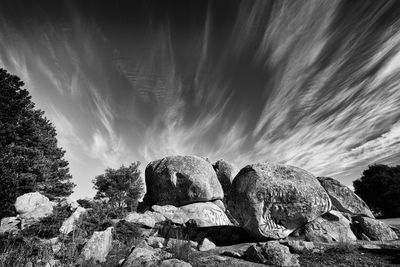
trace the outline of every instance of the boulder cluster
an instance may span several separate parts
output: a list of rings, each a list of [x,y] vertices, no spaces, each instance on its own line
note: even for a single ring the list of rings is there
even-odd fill
[[[281,266],[299,266],[298,256],[290,252],[314,249],[313,242],[354,242],[358,240],[379,240],[383,241],[398,239],[396,233],[387,225],[376,219],[366,204],[351,190],[334,179],[325,177],[317,177],[300,168],[267,162],[249,165],[238,171],[234,165],[223,160],[212,164],[203,158],[195,156],[171,156],[149,163],[145,170],[146,194],[137,212],[129,213],[122,221],[136,224],[148,229],[146,239],[134,247],[127,258],[121,260],[121,266],[149,266],[158,262],[163,266],[190,266],[190,264],[176,259],[168,251],[184,239],[188,250],[205,251],[214,249],[218,246],[257,241],[241,254],[227,251],[225,255],[253,262]],[[19,197],[16,204],[19,217],[2,218],[0,231],[13,231],[17,224],[25,224],[52,213],[52,205],[47,199],[36,192]],[[105,261],[105,257],[111,249],[112,235],[111,227],[102,232],[96,232],[82,250],[82,257],[86,260],[91,259],[101,262]],[[66,235],[74,229],[74,223],[86,211],[80,207],[74,207],[75,211],[59,230]]]

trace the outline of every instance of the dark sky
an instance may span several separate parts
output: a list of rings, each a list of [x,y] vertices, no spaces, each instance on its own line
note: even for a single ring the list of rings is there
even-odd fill
[[[0,10],[0,65],[23,79],[34,100],[56,126],[60,145],[66,150],[78,197],[93,195],[91,180],[107,167],[115,167],[139,160],[144,168],[149,161],[173,154],[194,154],[207,157],[212,161],[223,158],[236,163],[240,168],[249,163],[272,161],[298,166],[318,175],[331,176],[348,185],[371,163],[400,164],[400,1],[336,1],[332,0],[276,1],[190,0],[174,1],[11,1],[3,1]]]

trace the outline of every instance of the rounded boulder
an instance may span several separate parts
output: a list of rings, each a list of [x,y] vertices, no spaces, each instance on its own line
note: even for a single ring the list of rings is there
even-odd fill
[[[145,177],[147,190],[144,201],[147,205],[170,205],[179,206],[195,202],[212,201],[218,199],[223,199],[224,194],[215,172],[211,164],[202,158],[195,156],[171,156],[149,163],[145,171]]]
[[[249,234],[258,239],[278,239],[286,237],[295,230],[305,224],[313,220],[331,209],[331,202],[329,197],[318,181],[313,175],[306,171],[296,167],[277,164],[267,162],[247,166],[240,171],[233,181],[231,194],[228,200],[228,210],[231,214]]]

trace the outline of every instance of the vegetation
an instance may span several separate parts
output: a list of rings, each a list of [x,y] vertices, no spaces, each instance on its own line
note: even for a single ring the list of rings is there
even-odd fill
[[[96,177],[93,181],[95,190],[97,190],[96,199],[107,199],[110,206],[116,211],[118,216],[121,216],[127,212],[136,211],[139,199],[144,189],[144,185],[142,180],[140,177],[140,171],[138,168],[141,162],[136,162],[127,167],[122,165],[119,169],[112,169],[110,168],[106,169],[105,173]]]
[[[354,181],[353,184],[355,189],[355,193],[361,197],[374,212],[376,214],[385,217],[400,217],[400,204],[399,200],[400,192],[400,166],[390,167],[386,165],[378,164],[369,166],[369,168],[363,172],[363,176],[359,179]]]
[[[0,185],[0,203],[2,203],[0,210],[0,218],[16,214],[13,205],[18,196],[28,192],[38,191],[56,196],[66,196],[71,194],[74,185],[71,181],[71,175],[69,174],[68,163],[64,158],[65,151],[57,146],[56,131],[51,122],[44,117],[44,112],[35,108],[28,91],[22,88],[24,84],[18,77],[10,74],[5,69],[0,69]]]

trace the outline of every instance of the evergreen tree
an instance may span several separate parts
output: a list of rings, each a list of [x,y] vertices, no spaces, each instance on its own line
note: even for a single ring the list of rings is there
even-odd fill
[[[15,214],[13,205],[17,197],[22,194],[29,192],[36,191],[56,196],[66,196],[71,194],[72,190],[75,185],[70,181],[72,177],[69,173],[68,163],[64,158],[65,151],[57,146],[56,131],[54,127],[49,120],[44,117],[44,112],[35,108],[28,91],[22,88],[24,84],[18,77],[10,74],[5,69],[0,69],[0,201],[1,205],[0,210],[0,218]]]

